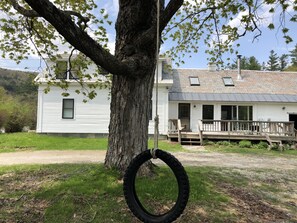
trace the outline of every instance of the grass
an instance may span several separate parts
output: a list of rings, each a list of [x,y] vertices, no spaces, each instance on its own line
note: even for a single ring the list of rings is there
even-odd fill
[[[9,222],[82,222],[107,223],[111,222],[122,223],[138,222],[130,212],[124,200],[122,189],[122,183],[117,172],[105,169],[102,165],[92,164],[56,164],[54,165],[28,165],[4,167],[0,167],[0,180],[1,184],[0,199],[2,206],[0,210],[0,219],[5,219]],[[297,208],[288,204],[294,204],[293,197],[297,195],[296,186],[296,171],[290,172],[288,185],[284,185],[282,181],[288,177],[267,170],[258,172],[246,173],[233,169],[208,167],[192,167],[186,169],[190,180],[191,190],[188,205],[182,217],[177,222],[181,223],[218,222],[295,222],[296,218]],[[165,166],[157,169],[158,174],[154,179],[142,178],[137,178],[137,192],[142,200],[148,200],[149,205],[148,210],[164,208],[173,204],[176,196],[176,189],[172,173]],[[267,173],[276,174],[277,183],[272,184]],[[289,189],[291,196],[284,201],[280,195]],[[257,193],[264,188],[268,189],[265,194]],[[282,210],[286,210],[290,215],[282,215]],[[278,188],[274,191],[271,184]],[[269,208],[266,204],[272,204]]]
[[[135,222],[135,219],[129,211],[124,200],[122,189],[122,181],[118,180],[119,176],[117,172],[105,170],[102,165],[83,164],[75,165],[67,164],[63,165],[29,166],[0,167],[1,178],[3,189],[0,193],[2,202],[8,201],[11,203],[0,210],[0,219],[5,219],[13,221],[21,221],[30,222],[34,217],[36,221],[53,222],[82,222],[86,221],[99,222]],[[215,191],[214,187],[209,185],[210,182],[204,182],[207,173],[198,169],[189,169],[188,171],[192,187],[192,191],[189,203],[189,207],[197,207],[203,204],[205,209],[212,209],[213,203],[227,203],[228,197]],[[173,203],[176,196],[176,190],[168,190],[172,185],[172,181],[168,177],[171,173],[165,168],[158,169],[159,174],[154,181],[153,188],[146,185],[150,183],[150,179],[140,179],[137,184],[141,188],[137,193],[149,196],[154,205],[166,202],[166,204]],[[26,209],[30,210],[26,216],[22,215]],[[188,216],[189,219],[193,217],[198,219],[198,216]],[[34,207],[29,206],[31,203],[35,203]],[[218,217],[225,218],[218,213]],[[154,189],[149,192],[146,189]]]
[[[0,152],[11,152],[29,150],[106,150],[108,142],[107,138],[85,138],[67,137],[53,136],[31,133],[15,133],[11,134],[0,134]],[[166,141],[160,141],[159,146],[161,149],[173,152],[174,151],[179,151],[183,150],[179,144],[175,143],[170,143]],[[153,148],[153,140],[149,140],[149,148]]]
[[[283,151],[281,151],[277,149],[267,150],[269,149],[261,147],[259,148],[256,146],[259,144],[254,144],[250,147],[248,148],[244,147],[240,147],[237,143],[231,143],[226,141],[222,141],[224,142],[211,143],[205,146],[206,150],[211,152],[232,153],[240,154],[245,155],[267,156],[290,157],[296,157],[297,155],[297,150],[290,149],[286,149]]]

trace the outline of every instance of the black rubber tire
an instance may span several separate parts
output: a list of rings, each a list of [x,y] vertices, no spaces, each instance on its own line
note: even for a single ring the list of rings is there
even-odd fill
[[[125,173],[123,186],[124,194],[127,204],[134,215],[143,222],[148,223],[169,223],[174,221],[181,215],[185,208],[187,204],[189,196],[190,190],[189,182],[187,174],[182,165],[173,155],[164,151],[157,149],[155,152],[157,158],[161,159],[164,162],[170,167],[174,174],[176,178],[178,185],[178,196],[175,205],[167,212],[161,215],[155,215],[150,213],[143,207],[138,198],[136,193],[135,186],[135,181],[137,172],[141,165],[152,158],[150,150],[147,150],[141,153],[132,160]]]

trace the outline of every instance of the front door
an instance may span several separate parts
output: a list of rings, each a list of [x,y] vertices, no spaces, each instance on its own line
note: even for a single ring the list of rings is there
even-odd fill
[[[297,129],[297,114],[289,114],[289,121],[294,121],[294,129]]]
[[[190,131],[190,103],[179,103],[178,106],[178,117],[181,121],[181,124],[183,128],[184,126],[183,130],[188,131]]]

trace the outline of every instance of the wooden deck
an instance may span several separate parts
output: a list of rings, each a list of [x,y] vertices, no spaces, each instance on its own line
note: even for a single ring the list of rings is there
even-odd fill
[[[203,140],[207,139],[210,140],[237,140],[266,141],[268,135],[272,140],[289,141],[296,141],[296,136],[294,126],[294,122],[273,122],[251,121],[236,121],[214,120],[202,120],[198,122],[198,132],[187,131],[183,130],[182,123],[180,123],[180,120],[176,120],[175,124],[168,125],[171,127],[169,131],[167,137],[172,141],[177,141],[183,144],[199,144],[203,145]],[[172,127],[177,127],[173,129]]]

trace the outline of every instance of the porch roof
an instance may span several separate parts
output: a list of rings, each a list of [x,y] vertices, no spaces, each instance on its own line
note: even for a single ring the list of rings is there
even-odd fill
[[[292,103],[296,103],[297,101],[297,95],[283,94],[258,94],[236,93],[201,93],[181,92],[170,92],[169,95],[169,101],[198,101],[229,102],[261,102]]]

